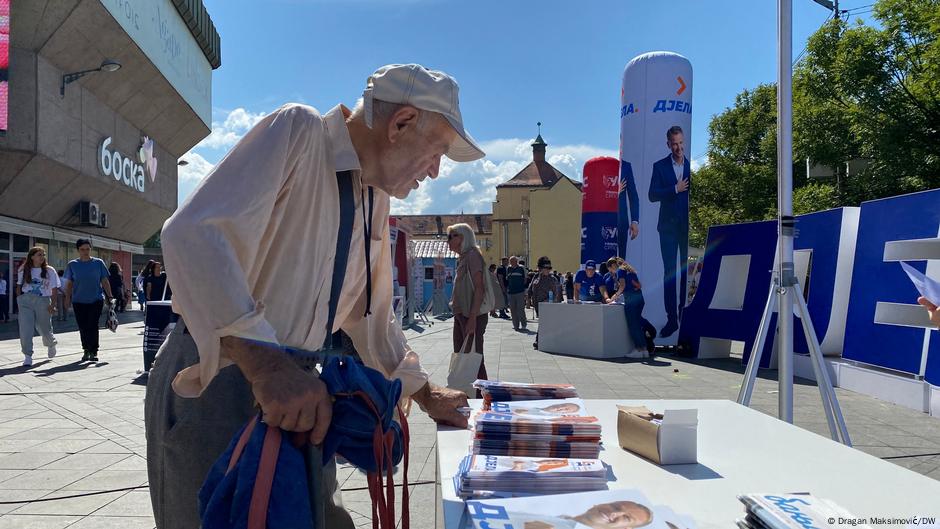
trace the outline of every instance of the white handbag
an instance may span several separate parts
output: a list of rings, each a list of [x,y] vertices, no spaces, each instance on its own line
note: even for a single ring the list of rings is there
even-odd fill
[[[447,387],[470,394],[474,392],[473,384],[477,378],[480,366],[483,360],[483,356],[482,352],[476,351],[474,335],[470,334],[465,339],[460,351],[454,352],[451,356],[449,366],[447,381]]]

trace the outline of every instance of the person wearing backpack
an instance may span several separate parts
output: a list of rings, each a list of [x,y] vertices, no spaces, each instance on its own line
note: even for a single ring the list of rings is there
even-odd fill
[[[473,341],[476,351],[483,355],[484,335],[489,318],[487,309],[481,311],[486,295],[486,283],[489,279],[484,259],[478,246],[472,229],[468,224],[460,223],[448,227],[448,244],[451,250],[459,255],[456,267],[452,303],[454,317],[453,340],[455,353],[463,350],[465,340],[469,335],[473,335]],[[477,377],[479,379],[487,379],[485,362],[481,361]]]

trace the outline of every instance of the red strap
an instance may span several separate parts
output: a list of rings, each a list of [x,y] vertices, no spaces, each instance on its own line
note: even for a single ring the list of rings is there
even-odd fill
[[[247,525],[248,529],[265,529],[268,509],[281,441],[281,429],[268,426],[263,445],[249,508]]]
[[[367,480],[370,497],[372,501],[372,515],[373,529],[395,529],[395,506],[393,453],[394,445],[394,434],[390,431],[383,434],[381,427],[381,416],[373,402],[364,391],[357,391],[350,393],[335,394],[337,396],[351,397],[356,396],[361,398],[372,411],[379,421],[373,433],[373,454],[378,470],[367,474]],[[409,434],[407,420],[400,407],[397,407],[403,434],[403,459],[402,524],[401,529],[410,529],[409,495],[408,484],[409,450]],[[383,480],[383,466],[387,480]]]
[[[235,467],[252,433],[254,428],[258,421],[256,417],[253,417],[245,427],[234,449],[228,466],[226,471],[226,475]]]
[[[409,496],[408,479],[409,457],[410,437],[408,425],[406,417],[402,411],[400,406],[397,407],[403,436],[403,463],[404,467],[403,478],[402,505],[402,520],[401,529],[410,529]]]

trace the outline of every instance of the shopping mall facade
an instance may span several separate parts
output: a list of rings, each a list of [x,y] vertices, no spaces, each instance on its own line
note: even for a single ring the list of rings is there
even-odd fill
[[[0,0],[0,8],[9,9],[6,21],[0,10],[0,20],[7,29],[0,51],[8,55],[0,60],[0,105],[8,92],[5,108],[0,108],[0,270],[7,279],[31,246],[45,246],[51,264],[59,269],[77,255],[73,243],[79,238],[90,238],[99,258],[120,263],[129,282],[133,255],[143,253],[143,243],[156,232],[177,207],[178,158],[210,133],[212,71],[220,66],[220,40],[201,0]]]

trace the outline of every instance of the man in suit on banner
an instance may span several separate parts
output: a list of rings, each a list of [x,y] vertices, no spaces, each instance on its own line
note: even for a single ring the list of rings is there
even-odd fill
[[[660,330],[660,337],[668,337],[677,330],[686,298],[688,247],[690,171],[690,162],[684,154],[684,134],[680,126],[672,126],[666,133],[668,147],[672,153],[654,163],[649,190],[649,201],[660,203],[658,226],[664,273],[663,286],[663,296],[668,323]],[[679,296],[677,301],[676,285],[679,276]]]
[[[620,169],[618,199],[618,255],[625,258],[629,232],[629,240],[635,240],[639,233],[639,199],[631,164],[630,162],[620,159]]]

